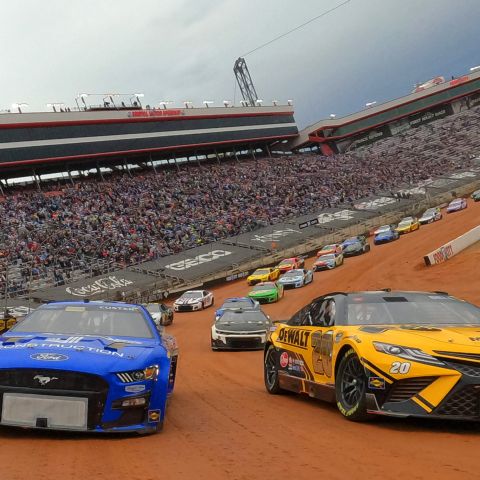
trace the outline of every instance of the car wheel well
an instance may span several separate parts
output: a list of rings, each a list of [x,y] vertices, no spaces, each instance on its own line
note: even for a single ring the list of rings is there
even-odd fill
[[[344,345],[342,347],[337,355],[335,366],[335,379],[337,376],[337,372],[342,359],[345,355],[347,351],[351,350],[353,348],[349,345]]]

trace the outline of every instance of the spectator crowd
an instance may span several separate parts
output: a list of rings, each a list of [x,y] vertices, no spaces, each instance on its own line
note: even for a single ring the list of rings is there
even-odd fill
[[[17,265],[25,282],[49,271],[58,285],[66,281],[65,272],[74,264],[86,268],[93,259],[112,261],[126,265],[165,256],[291,218],[341,204],[353,204],[356,200],[381,192],[389,192],[415,185],[430,178],[470,167],[472,161],[466,150],[480,148],[480,117],[478,112],[468,111],[468,119],[456,117],[412,130],[362,149],[327,157],[312,153],[260,159],[184,165],[177,169],[142,170],[131,173],[113,173],[107,177],[90,177],[74,183],[43,186],[41,192],[32,187],[9,190],[0,198],[0,262]],[[422,135],[431,142],[431,150],[425,147],[427,140],[421,142],[415,136]],[[456,155],[449,154],[460,146],[467,147]]]

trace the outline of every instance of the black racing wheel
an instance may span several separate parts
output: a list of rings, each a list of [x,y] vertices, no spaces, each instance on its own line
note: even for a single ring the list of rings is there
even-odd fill
[[[282,393],[282,390],[279,385],[279,381],[277,361],[277,353],[274,346],[270,345],[267,350],[264,360],[264,378],[265,386],[268,392],[269,393],[274,395]]]
[[[337,406],[343,416],[352,421],[365,421],[368,417],[366,409],[366,397],[367,379],[362,365],[357,355],[353,349],[349,349],[345,354],[340,363],[336,377],[335,385]]]

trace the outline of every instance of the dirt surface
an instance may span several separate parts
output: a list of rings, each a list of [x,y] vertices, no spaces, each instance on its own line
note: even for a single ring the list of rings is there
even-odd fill
[[[295,395],[269,396],[263,387],[262,352],[211,352],[209,334],[215,310],[211,308],[201,313],[177,314],[173,325],[167,330],[177,336],[181,351],[176,389],[168,410],[164,432],[146,437],[76,435],[6,429],[0,429],[0,479],[71,479],[86,478],[149,480],[166,478],[179,479],[310,479],[324,475],[327,479],[364,478],[374,479],[405,478],[465,479],[480,477],[477,455],[480,438],[478,424],[390,419],[380,419],[367,424],[357,424],[344,420],[333,405]],[[273,319],[285,319],[315,297],[328,291],[377,288],[442,290],[480,304],[479,248],[473,247],[444,264],[426,268],[423,263],[423,255],[479,224],[480,205],[472,202],[467,210],[449,215],[441,221],[404,236],[397,242],[373,247],[370,253],[346,260],[344,265],[333,271],[316,273],[313,284],[294,291],[289,290],[279,303],[264,308]],[[247,294],[248,288],[244,279],[215,289],[215,305],[220,305],[225,297]]]

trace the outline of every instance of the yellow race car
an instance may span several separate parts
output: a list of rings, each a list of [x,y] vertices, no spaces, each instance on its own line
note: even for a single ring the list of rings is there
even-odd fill
[[[254,285],[258,283],[265,282],[274,281],[278,279],[280,275],[280,270],[276,267],[264,267],[266,268],[261,268],[254,271],[251,275],[247,277],[247,281],[248,285]]]
[[[291,319],[272,328],[266,343],[264,357],[264,378],[267,391],[272,394],[292,391],[335,403],[343,416],[354,421],[362,421],[375,414],[402,417],[420,417],[480,420],[480,308],[442,292],[428,293],[385,290],[347,293],[338,292],[318,297],[294,315]]]
[[[420,223],[416,217],[404,217],[399,223],[395,229],[399,234],[402,234],[412,232],[419,229],[420,227]]]

